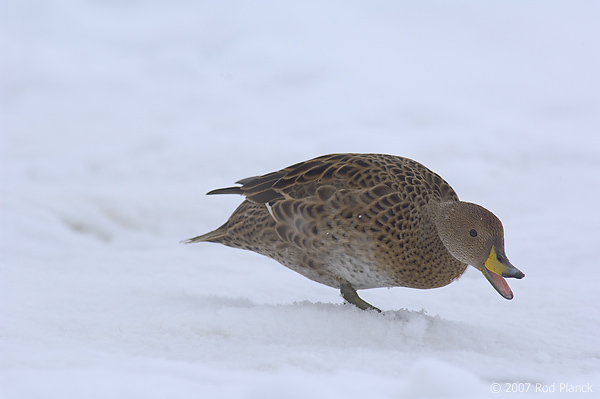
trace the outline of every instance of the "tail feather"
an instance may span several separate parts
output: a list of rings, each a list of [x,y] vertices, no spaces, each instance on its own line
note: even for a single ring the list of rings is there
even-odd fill
[[[187,244],[195,243],[200,242],[220,242],[227,234],[226,224],[215,230],[205,234],[192,238],[182,241],[182,243]],[[242,186],[232,186],[234,187],[229,187],[212,190],[207,193],[207,195],[230,194],[236,194],[243,195]]]
[[[192,238],[182,241],[182,243],[187,244],[201,242],[219,242],[221,238],[225,236],[227,232],[222,230],[218,229],[211,232]]]

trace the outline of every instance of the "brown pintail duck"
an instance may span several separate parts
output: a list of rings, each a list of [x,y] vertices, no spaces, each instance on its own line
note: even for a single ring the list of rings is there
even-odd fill
[[[507,299],[514,297],[504,277],[524,278],[524,274],[512,265],[505,254],[503,226],[493,213],[476,204],[460,201],[451,186],[437,174],[416,161],[398,156],[378,154],[333,154],[318,157],[265,175],[241,179],[238,186],[213,190],[207,194],[239,194],[247,197],[224,225],[212,232],[190,239],[185,242],[217,242],[231,247],[250,250],[269,257],[312,280],[339,289],[344,299],[362,309],[377,309],[359,297],[356,290],[383,287],[435,288],[445,286],[460,277],[470,264],[480,270],[500,295]]]

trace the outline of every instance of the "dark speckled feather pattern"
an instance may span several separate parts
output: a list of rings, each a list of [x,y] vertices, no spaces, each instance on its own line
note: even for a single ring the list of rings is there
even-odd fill
[[[212,191],[208,194],[242,194],[246,198],[225,224],[214,231],[192,239],[187,242],[209,241],[256,252],[272,258],[293,270],[315,281],[337,288],[346,282],[356,289],[399,286],[418,288],[434,288],[446,285],[462,275],[468,265],[459,261],[450,254],[440,239],[430,215],[430,206],[435,203],[458,201],[456,193],[441,177],[416,161],[396,156],[377,154],[331,154],[296,164],[276,172],[240,180],[238,186]]]

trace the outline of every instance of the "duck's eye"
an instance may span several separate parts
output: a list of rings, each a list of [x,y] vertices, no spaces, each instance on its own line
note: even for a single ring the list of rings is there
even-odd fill
[[[470,232],[471,237],[476,237],[478,234],[476,230],[475,229],[471,229]]]

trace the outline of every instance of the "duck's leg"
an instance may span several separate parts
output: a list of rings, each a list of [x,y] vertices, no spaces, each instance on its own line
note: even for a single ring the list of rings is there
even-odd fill
[[[355,289],[348,283],[342,283],[340,287],[340,291],[344,299],[349,303],[354,305],[363,310],[374,310],[378,312],[382,311],[360,298],[357,293]]]

